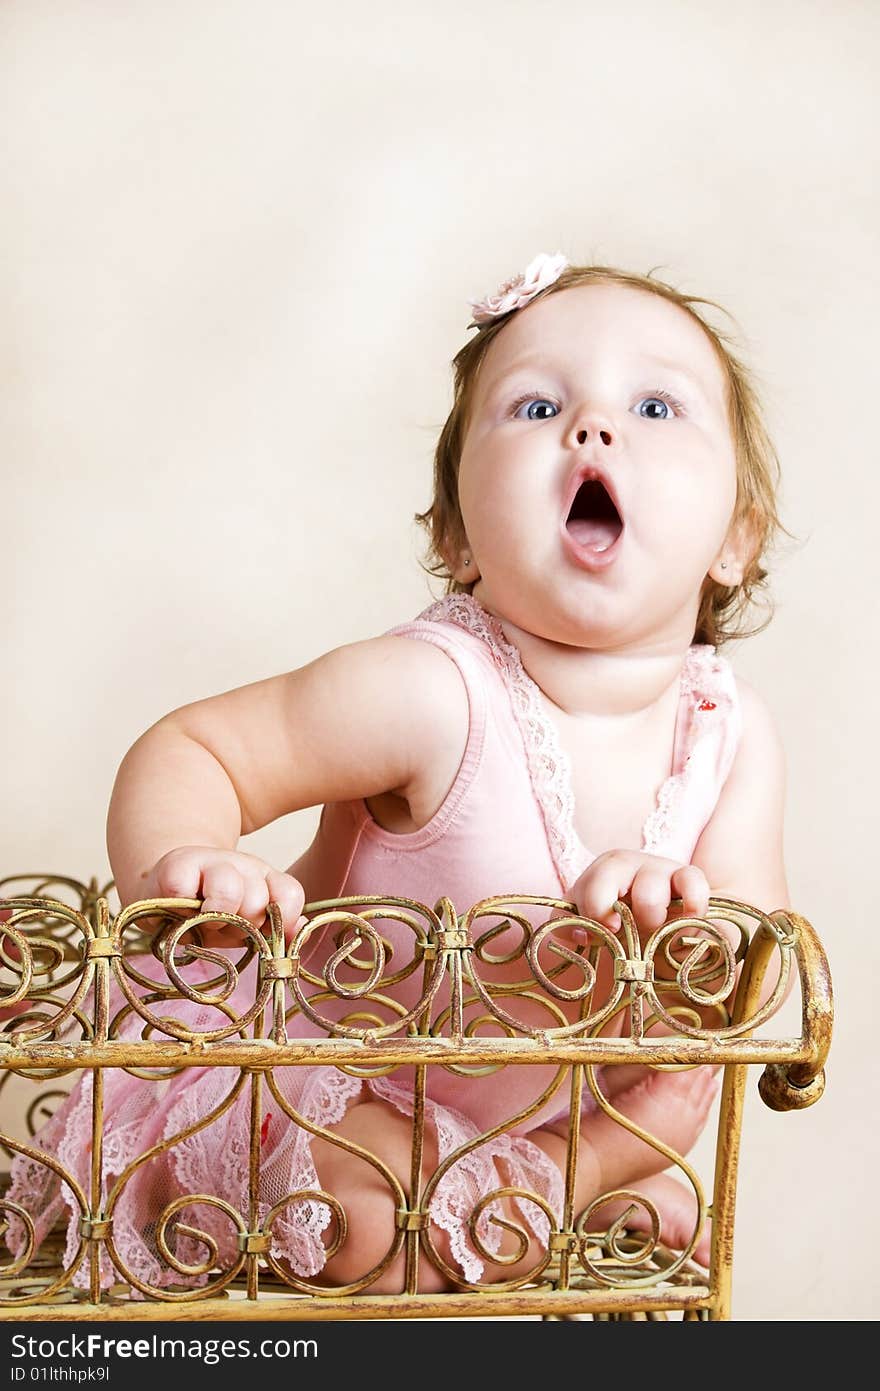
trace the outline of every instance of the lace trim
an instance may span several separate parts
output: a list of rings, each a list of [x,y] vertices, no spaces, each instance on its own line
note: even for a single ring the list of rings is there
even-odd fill
[[[514,715],[522,736],[532,786],[543,820],[553,861],[563,886],[569,887],[594,857],[581,841],[574,824],[575,807],[570,759],[560,745],[556,728],[541,701],[539,688],[525,670],[518,650],[507,641],[500,622],[467,593],[446,595],[419,615],[420,621],[453,622],[482,640],[507,683]],[[694,751],[706,740],[724,740],[735,698],[732,671],[711,645],[694,645],[688,650],[682,666],[679,709],[672,772],[658,790],[655,806],[642,827],[642,851],[656,854],[676,830],[695,768]]]
[[[306,1199],[286,1206],[273,1226],[273,1255],[286,1259],[297,1272],[309,1276],[317,1275],[327,1260],[322,1236],[333,1220],[330,1206],[316,1200]],[[299,1107],[304,1117],[325,1128],[338,1124],[364,1088],[361,1079],[329,1069],[318,1068],[307,1083]],[[280,1166],[279,1188],[290,1193],[322,1187],[312,1157],[310,1132],[295,1126],[292,1155],[288,1158],[286,1140],[281,1143],[264,1168],[264,1179],[268,1177],[269,1167],[275,1160]],[[283,1120],[288,1135],[290,1130],[285,1116]]]
[[[16,1155],[11,1165],[8,1199],[21,1205],[30,1215],[34,1224],[38,1248],[66,1205],[71,1215],[66,1236],[64,1263],[69,1268],[78,1247],[77,1222],[79,1210],[68,1185],[63,1184],[55,1171],[28,1156]],[[64,1102],[31,1143],[61,1161],[88,1190],[87,1176],[89,1147],[92,1074],[88,1073],[79,1098],[73,1093],[70,1101]],[[24,1248],[26,1238],[24,1225],[12,1214],[5,1233],[6,1246],[17,1257]],[[88,1279],[82,1280],[83,1265],[74,1284],[88,1286]],[[64,1123],[72,1116],[74,1140]]]
[[[682,812],[698,766],[695,754],[710,744],[716,748],[729,738],[731,717],[736,705],[735,683],[732,670],[726,660],[718,657],[712,645],[695,645],[690,648],[683,664],[681,680],[681,696],[674,762],[680,764],[659,788],[654,809],[644,823],[641,848],[647,853],[659,853],[680,826]],[[683,730],[680,725],[683,720],[687,724]]]
[[[559,743],[555,727],[541,705],[539,689],[525,671],[518,650],[507,641],[499,621],[491,615],[469,594],[451,594],[436,602],[420,615],[420,620],[454,622],[483,641],[508,685],[515,719],[522,736],[531,782],[542,816],[554,865],[563,885],[569,885],[590,858],[574,829],[574,801],[569,760]]]
[[[195,1287],[207,1283],[211,1275],[183,1278],[167,1265],[156,1244],[156,1218],[170,1200],[184,1193],[213,1192],[244,1214],[247,1210],[249,1098],[243,1094],[219,1121],[182,1140],[132,1174],[114,1212],[114,1242],[126,1267],[143,1282],[157,1289],[176,1282]],[[544,1153],[525,1138],[503,1134],[459,1159],[439,1183],[431,1205],[431,1219],[448,1234],[450,1253],[468,1281],[478,1282],[485,1266],[470,1240],[469,1218],[482,1195],[507,1185],[538,1193],[558,1216],[562,1212],[563,1176]],[[321,1187],[311,1154],[311,1133],[279,1116],[262,1157],[258,1217],[262,1222],[277,1198]],[[79,1245],[78,1210],[69,1189],[48,1166],[20,1155],[13,1161],[10,1197],[34,1215],[38,1246],[66,1207],[68,1215],[65,1256],[68,1269]],[[333,1219],[328,1204],[305,1198],[288,1204],[273,1223],[272,1253],[305,1277],[318,1275],[326,1261],[323,1234]],[[88,1190],[93,1076],[89,1072],[44,1129],[36,1143],[59,1159]],[[106,1096],[112,1110],[127,1108],[126,1120],[106,1132],[103,1191],[141,1153],[145,1128],[155,1109],[155,1096],[146,1083],[140,1092],[132,1092],[130,1077]],[[299,1098],[289,1098],[305,1118],[325,1128],[339,1123],[365,1083],[333,1068],[318,1067],[309,1076]],[[205,1069],[172,1098],[160,1132],[166,1142],[214,1109],[229,1091],[234,1075],[229,1069]],[[205,1245],[175,1228],[188,1222],[215,1240],[221,1269],[236,1257],[235,1232],[226,1214],[207,1203],[194,1203],[192,1211],[180,1210],[171,1226],[172,1245],[181,1261],[195,1264],[204,1258]],[[426,1100],[426,1116],[435,1128],[440,1162],[478,1135],[479,1127],[457,1110]],[[408,1117],[413,1111],[412,1090],[389,1079],[369,1079],[367,1087]],[[484,1247],[497,1252],[503,1231],[491,1218],[504,1218],[499,1202],[482,1212],[478,1229]],[[546,1241],[547,1221],[541,1210],[524,1199],[514,1200],[526,1224],[540,1241]],[[25,1244],[24,1224],[11,1213],[5,1243],[15,1255]],[[120,1278],[102,1249],[99,1281],[104,1289]],[[88,1289],[89,1265],[82,1261],[71,1284]]]
[[[204,1186],[204,1174],[211,1173],[217,1191],[242,1212],[247,1211],[247,1183],[249,1147],[248,1100],[242,1096],[236,1100],[230,1120],[223,1128],[221,1145],[210,1126],[171,1148],[176,1184],[182,1191],[197,1192]],[[302,1199],[286,1206],[273,1224],[272,1255],[287,1261],[299,1273],[310,1277],[321,1271],[326,1259],[321,1235],[333,1220],[329,1205],[312,1199]],[[258,1211],[261,1222],[274,1204],[265,1197],[271,1185],[281,1196],[321,1187],[311,1154],[311,1135],[283,1117],[277,1128],[278,1139],[270,1152],[264,1153],[261,1168],[261,1191]],[[363,1088],[361,1080],[321,1066],[310,1074],[297,1107],[305,1118],[324,1128],[339,1122]],[[165,1126],[166,1138],[184,1128],[217,1103],[229,1089],[228,1073],[226,1083],[207,1103],[203,1091],[198,1108],[184,1091]],[[206,1208],[207,1218],[196,1223],[215,1237],[222,1253],[230,1240],[228,1222],[212,1227],[217,1218]]]
[[[468,1281],[476,1284],[484,1275],[484,1263],[469,1240],[469,1219],[481,1197],[506,1185],[536,1192],[548,1202],[558,1221],[562,1212],[564,1187],[561,1173],[545,1153],[527,1139],[503,1133],[457,1160],[437,1185],[430,1204],[430,1219],[448,1233],[450,1252]],[[472,1140],[480,1133],[477,1125],[455,1109],[425,1100],[426,1117],[436,1130],[439,1164],[443,1162],[457,1149]],[[483,1246],[494,1255],[500,1247],[503,1229],[498,1223],[505,1215],[500,1201],[489,1204],[480,1215],[476,1229]],[[388,1078],[371,1080],[367,1083],[373,1092],[408,1117],[414,1112],[412,1091]],[[549,1226],[542,1208],[517,1197],[514,1201],[525,1222],[538,1241],[546,1245]],[[504,1174],[499,1174],[498,1162],[504,1165]]]

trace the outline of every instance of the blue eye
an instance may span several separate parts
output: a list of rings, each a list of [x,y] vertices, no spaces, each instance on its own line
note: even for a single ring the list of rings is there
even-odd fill
[[[662,420],[674,418],[675,413],[672,407],[678,404],[670,397],[655,394],[641,399],[634,408],[643,419]]]
[[[543,420],[552,418],[559,413],[559,408],[556,403],[544,398],[529,397],[518,403],[514,415],[516,419]]]

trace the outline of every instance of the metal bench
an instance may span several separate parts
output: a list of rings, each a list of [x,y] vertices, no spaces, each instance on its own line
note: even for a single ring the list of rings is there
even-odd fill
[[[730,1318],[735,1202],[744,1090],[750,1066],[761,1065],[760,1095],[776,1111],[808,1106],[821,1096],[833,1019],[827,958],[809,921],[793,912],[762,913],[737,901],[713,899],[707,920],[674,919],[642,941],[625,904],[619,934],[577,916],[569,903],[518,896],[487,899],[460,915],[442,896],[434,907],[399,898],[344,899],[306,906],[306,922],[287,945],[273,904],[265,933],[233,915],[201,914],[198,901],[150,900],[113,913],[110,886],[46,874],[0,879],[0,1004],[19,1009],[0,1025],[0,1087],[4,1154],[26,1154],[67,1183],[78,1213],[76,1250],[65,1255],[63,1223],[36,1241],[34,1215],[3,1198],[7,1259],[0,1258],[0,1317],[16,1319],[330,1319],[506,1317],[717,1320]],[[604,1096],[599,1069],[634,1063],[658,1067],[724,1067],[712,1178],[705,1183],[684,1156],[669,1157],[659,1141],[635,1129],[692,1184],[698,1217],[690,1243],[679,1252],[662,1245],[656,1213],[635,1186],[616,1196],[618,1215],[608,1218],[608,1194],[574,1211],[579,1126],[569,1124],[563,1210],[512,1189],[481,1196],[469,1221],[471,1239],[479,1251],[506,1195],[544,1212],[544,1245],[533,1267],[511,1279],[469,1281],[442,1259],[432,1234],[431,1199],[455,1154],[424,1178],[425,1102],[431,1068],[477,1069],[490,1083],[499,1068],[550,1066],[561,1104],[579,1119],[584,1087],[607,1114],[633,1129]],[[363,1159],[390,1184],[396,1215],[384,1259],[343,1288],[290,1272],[272,1251],[272,1224],[304,1203],[325,1203],[328,1245],[346,1240],[348,1218],[331,1193],[289,1194],[269,1210],[261,1199],[260,1139],[268,1108],[332,1139],[290,1107],[275,1082],[280,1070],[321,1062],[360,1075],[412,1065],[412,1179],[407,1191],[376,1155]],[[122,1195],[135,1172],[182,1138],[170,1135],[105,1183],[103,1084],[108,1069],[126,1068],[155,1081],[194,1066],[233,1068],[251,1101],[246,1210],[235,1210],[218,1194],[182,1194],[156,1212],[151,1247],[179,1279],[159,1287],[129,1269],[113,1238]],[[33,1143],[35,1133],[84,1069],[93,1072],[90,1156],[86,1183]],[[798,1037],[768,1037],[767,1024],[783,999],[793,970],[802,994],[802,1030]],[[321,976],[309,971],[307,945],[318,931],[334,934],[337,950]],[[410,960],[390,960],[381,925],[390,920],[404,925],[413,942]],[[198,1033],[174,1016],[172,1001],[202,1002],[215,1018]],[[217,1241],[191,1215],[198,1211],[229,1223],[234,1252],[219,1259]],[[241,933],[241,948],[213,947],[199,929],[206,921],[226,923]],[[399,1293],[371,1293],[371,1285],[403,1254],[404,1272]],[[421,972],[415,1007],[394,1006],[394,982]],[[692,1260],[700,1229],[712,1218],[709,1269]],[[443,1270],[449,1289],[425,1293],[419,1280],[427,1265]],[[289,1038],[290,1020],[303,1012],[314,1026],[313,1036]],[[194,986],[187,973],[209,961],[213,976]],[[635,1231],[629,1220],[640,1205],[652,1229]],[[538,1110],[536,1105],[491,1131],[494,1135]],[[584,928],[584,945],[573,945],[567,928]],[[253,982],[246,1010],[240,1003],[243,980]],[[609,993],[599,1000],[596,981],[604,971]],[[774,984],[760,1004],[767,967]],[[520,1259],[529,1243],[522,1231],[517,1248]]]

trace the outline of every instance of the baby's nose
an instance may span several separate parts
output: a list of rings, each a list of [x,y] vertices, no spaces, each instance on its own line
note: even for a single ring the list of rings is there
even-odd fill
[[[576,448],[581,448],[589,442],[607,447],[611,446],[615,441],[615,434],[608,419],[604,418],[586,418],[582,417],[573,423],[570,438],[570,444]]]

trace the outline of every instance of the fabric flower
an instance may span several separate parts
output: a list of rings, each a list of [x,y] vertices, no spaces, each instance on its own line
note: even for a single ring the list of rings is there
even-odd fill
[[[512,277],[501,286],[496,293],[475,302],[469,301],[473,314],[475,324],[487,323],[525,305],[542,290],[556,281],[569,263],[563,252],[552,255],[540,252],[529,264],[525,271]]]

